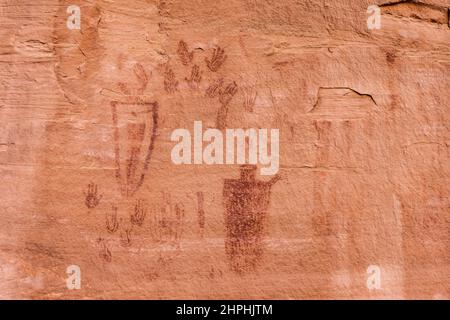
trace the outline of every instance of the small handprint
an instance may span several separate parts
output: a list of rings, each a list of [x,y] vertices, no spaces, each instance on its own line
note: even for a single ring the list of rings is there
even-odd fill
[[[85,205],[90,209],[95,208],[99,203],[102,197],[102,195],[99,196],[98,193],[98,189],[96,184],[91,183],[89,184],[88,185],[88,190],[87,192],[88,193],[84,192],[85,196]]]
[[[120,242],[121,246],[126,247],[132,246],[131,245],[131,236],[132,228],[128,228],[121,232],[120,237]]]
[[[225,54],[225,52],[222,48],[218,47],[214,49],[212,58],[211,59],[205,58],[208,67],[212,72],[216,72],[222,65],[225,61],[227,57]]]
[[[127,84],[123,83],[124,82],[119,82],[118,85],[119,88],[122,93],[126,95],[131,95],[131,92],[128,87]]]
[[[137,90],[137,94],[141,96],[144,92],[148,84],[148,78],[146,72],[144,68],[140,63],[136,63],[133,69],[134,72],[140,83],[140,85]]]
[[[112,255],[106,244],[106,242],[104,239],[100,238],[97,241],[100,245],[101,248],[99,254],[100,258],[101,258],[107,262],[111,262],[112,260]]]
[[[219,100],[222,106],[226,106],[231,100],[238,90],[238,88],[236,82],[233,81],[233,83],[230,83],[223,91],[222,88],[219,92]]]
[[[220,94],[220,90],[222,89],[223,82],[223,78],[221,78],[211,83],[211,84],[206,90],[206,95],[211,98],[215,98],[216,97]]]
[[[142,226],[142,225],[147,214],[147,210],[148,209],[144,208],[143,200],[138,200],[134,207],[134,214],[131,215],[130,218],[131,223],[134,225]]]
[[[109,233],[113,233],[117,231],[119,226],[119,223],[117,217],[117,208],[116,206],[112,206],[112,209],[113,213],[111,214],[106,213],[106,226],[107,230]]]
[[[138,86],[134,91],[130,90],[127,84],[122,82],[118,83],[118,86],[121,92],[126,95],[138,95],[136,96],[142,95],[147,87],[148,83],[148,76],[144,68],[140,63],[136,63],[133,68],[133,71],[138,81]]]
[[[216,269],[212,266],[211,266],[209,271],[208,276],[209,279],[213,279],[218,277],[222,277],[223,273],[222,270],[218,269]]]
[[[245,111],[249,112],[253,112],[258,92],[252,89],[245,89],[244,92],[244,99],[245,99],[243,104],[244,108]]]
[[[198,88],[202,77],[202,73],[200,70],[199,66],[195,65],[193,65],[191,73],[190,78],[185,78],[185,79],[190,87],[190,88],[194,89]]]
[[[221,106],[218,111],[216,122],[216,127],[220,130],[221,130],[225,129],[226,125],[226,120],[228,112],[228,105],[231,100],[238,90],[237,85],[234,81],[233,83],[229,84],[224,90],[220,89],[219,99]]]
[[[166,92],[169,93],[173,93],[176,91],[177,91],[178,86],[178,82],[175,77],[173,70],[168,67],[167,66],[164,75],[164,87]]]
[[[188,49],[186,42],[185,42],[182,40],[180,40],[178,45],[178,49],[177,52],[181,61],[183,65],[187,66],[193,59],[193,52],[189,52]]]

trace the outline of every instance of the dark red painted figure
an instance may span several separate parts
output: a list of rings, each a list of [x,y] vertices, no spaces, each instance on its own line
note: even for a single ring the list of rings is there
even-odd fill
[[[277,175],[269,181],[257,181],[255,177],[256,171],[256,166],[252,165],[241,165],[240,179],[225,179],[223,192],[225,205],[225,217],[226,231],[225,250],[230,263],[230,267],[236,272],[242,272],[253,270],[258,264],[261,258],[263,251],[263,247],[262,240],[264,233],[265,220],[270,198],[270,190],[272,185],[281,178]]]

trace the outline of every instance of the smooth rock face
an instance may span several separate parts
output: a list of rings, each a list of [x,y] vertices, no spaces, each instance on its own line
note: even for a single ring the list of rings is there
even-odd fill
[[[399,3],[383,1],[350,0],[346,1],[180,0],[157,1],[3,0],[0,9],[0,297],[60,299],[101,298],[270,298],[274,299],[387,298],[450,298],[450,30],[447,0]],[[204,128],[280,129],[278,175],[261,177],[255,167],[223,164],[175,165],[171,159],[171,133],[178,128],[192,128],[194,121],[202,121]],[[81,30],[67,28],[69,5],[80,6]],[[381,15],[380,28],[368,29],[368,6],[379,5]]]

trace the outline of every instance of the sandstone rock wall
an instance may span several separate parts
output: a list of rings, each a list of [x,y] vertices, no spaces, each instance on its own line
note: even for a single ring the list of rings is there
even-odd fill
[[[425,0],[421,2],[347,1],[178,0],[156,1],[4,0],[0,1],[0,297],[5,298],[226,298],[319,299],[342,298],[450,298],[450,166],[449,162],[450,34],[447,0]],[[240,165],[175,165],[171,160],[171,133],[178,128],[193,130],[194,121],[201,121],[206,128],[275,128],[280,130],[280,181],[256,174],[256,180],[239,180]],[[81,290],[66,289],[66,267],[77,264],[81,271]],[[68,7],[77,4],[81,10],[81,30],[67,29]],[[381,8],[381,29],[369,30],[367,7],[376,4]],[[371,265],[380,268],[380,288],[367,285]]]

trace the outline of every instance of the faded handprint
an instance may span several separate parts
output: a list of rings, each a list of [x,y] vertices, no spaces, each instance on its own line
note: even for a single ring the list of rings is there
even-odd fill
[[[245,111],[249,112],[253,112],[258,92],[253,89],[244,89],[244,101],[243,106]]]
[[[214,98],[220,95],[220,91],[222,88],[223,82],[223,78],[220,78],[212,83],[206,90],[206,95],[211,98]]]
[[[142,95],[148,84],[148,78],[144,68],[140,63],[136,63],[133,69],[133,70],[141,85],[137,89],[137,93],[138,95]]]
[[[148,76],[144,68],[140,63],[136,63],[133,68],[133,72],[135,75],[138,81],[138,87],[134,90],[130,90],[129,86],[125,83],[121,82],[118,83],[119,88],[122,93],[126,95],[137,95],[135,96],[143,95],[144,92],[147,87],[148,83]]]
[[[95,208],[99,203],[102,197],[102,195],[99,196],[98,193],[98,189],[96,184],[91,183],[89,184],[88,185],[88,190],[87,192],[88,193],[84,192],[85,196],[85,205],[90,209]]]
[[[175,75],[172,69],[170,69],[167,65],[164,75],[164,87],[166,92],[169,93],[174,93],[178,88],[178,81],[176,80]]]
[[[179,243],[183,230],[183,225],[185,212],[183,204],[179,203],[173,204],[171,200],[170,194],[164,192],[163,197],[163,204],[159,211],[155,212],[152,216],[152,222],[151,233],[152,237],[156,242],[161,243],[166,243],[179,245]]]
[[[106,244],[106,241],[102,238],[96,239],[100,246],[100,250],[99,254],[100,258],[101,258],[107,262],[111,262],[112,260],[112,256],[111,252],[108,248]]]
[[[134,207],[134,215],[133,213],[130,217],[130,220],[133,225],[142,226],[143,223],[147,213],[147,209],[144,206],[145,204],[143,200],[139,199],[136,203]]]
[[[112,214],[106,214],[106,228],[109,233],[113,233],[117,231],[119,226],[119,223],[117,217],[117,209],[119,209],[115,206],[112,206]]]
[[[227,58],[223,49],[219,47],[218,47],[214,49],[213,54],[211,60],[207,58],[205,58],[205,60],[209,69],[213,72],[215,72],[220,68]]]
[[[221,106],[219,109],[217,116],[216,123],[216,127],[220,130],[221,130],[225,129],[226,125],[226,120],[228,112],[228,105],[231,100],[238,90],[237,85],[233,80],[233,83],[229,84],[224,90],[220,89],[219,99]]]
[[[120,242],[121,246],[126,247],[132,246],[131,245],[131,238],[132,228],[130,227],[120,233]]]
[[[210,279],[219,278],[223,276],[223,274],[222,270],[218,269],[215,269],[214,266],[211,266],[209,271],[208,274],[208,278]]]
[[[193,65],[191,73],[190,78],[185,78],[185,79],[190,87],[190,88],[194,89],[198,88],[202,77],[202,73],[200,70],[199,66],[195,65]]]
[[[178,49],[177,52],[181,61],[183,65],[187,66],[193,59],[193,52],[189,52],[188,49],[186,42],[185,42],[182,40],[180,40],[178,45]]]
[[[219,100],[222,106],[226,106],[231,100],[238,90],[238,88],[236,82],[233,81],[233,83],[231,83],[224,89],[226,90],[220,90],[219,93]]]

